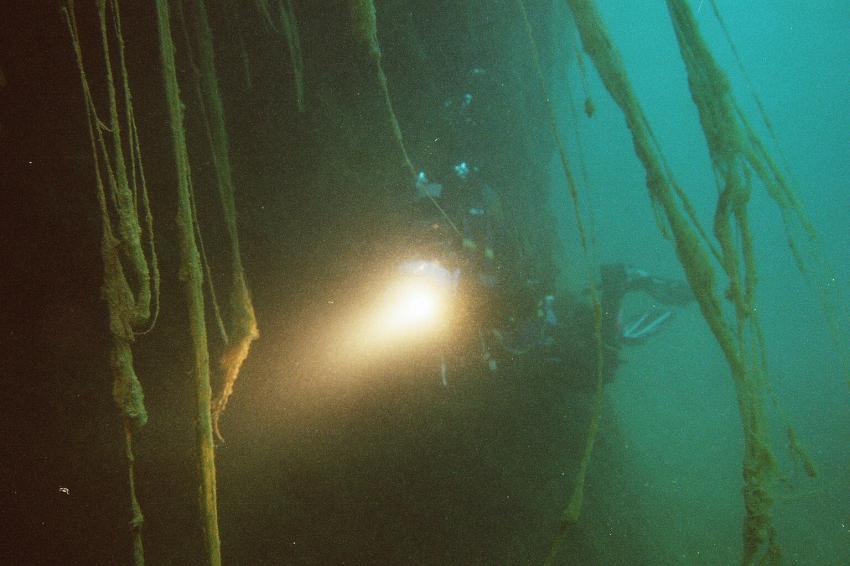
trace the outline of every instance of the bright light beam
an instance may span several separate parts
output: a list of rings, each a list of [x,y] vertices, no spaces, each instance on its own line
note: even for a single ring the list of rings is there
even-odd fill
[[[439,291],[425,281],[410,280],[399,284],[392,289],[390,293],[389,302],[376,322],[381,327],[383,331],[391,335],[400,332],[405,333],[413,331],[417,332],[430,330],[438,324],[441,318],[443,307]]]
[[[352,344],[352,351],[368,357],[405,349],[404,344],[417,345],[436,339],[447,329],[458,285],[459,271],[450,271],[435,261],[413,260],[404,263],[400,266],[394,280],[390,282],[374,306],[365,315],[355,332],[347,338]]]

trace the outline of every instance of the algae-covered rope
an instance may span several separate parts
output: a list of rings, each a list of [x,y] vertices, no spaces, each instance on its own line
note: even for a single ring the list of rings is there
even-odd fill
[[[198,60],[192,64],[196,72],[195,81],[216,176],[219,198],[222,208],[229,247],[231,279],[229,299],[229,314],[225,336],[225,350],[219,360],[222,376],[212,403],[213,429],[218,439],[223,440],[219,427],[219,420],[227,405],[242,366],[249,353],[252,342],[259,336],[254,309],[242,262],[236,215],[235,190],[230,160],[230,150],[225,124],[225,118],[215,66],[212,32],[210,28],[205,3],[201,0],[194,4],[194,9],[189,17],[197,45]],[[190,56],[193,52],[191,39],[187,38]]]
[[[353,31],[355,40],[360,48],[365,52],[375,68],[375,74],[384,97],[387,116],[401,159],[402,164],[412,182],[416,173],[405,147],[401,131],[390,98],[387,81],[381,61],[382,56],[377,36],[376,14],[373,0],[349,0]]]
[[[746,83],[764,125],[767,130],[777,152],[779,153],[782,163],[786,170],[790,170],[788,161],[784,154],[782,147],[775,132],[772,121],[769,117],[763,103],[747,70],[739,53],[736,45],[715,1],[716,0],[709,0],[712,10],[725,38],[728,45],[732,52],[742,76]]]
[[[186,138],[184,112],[179,90],[168,0],[156,0],[156,7],[164,85],[177,172],[178,240],[181,260],[180,273],[186,297],[193,355],[192,374],[195,380],[196,398],[196,436],[198,448],[199,502],[206,554],[205,562],[213,566],[219,566],[221,562],[218,522],[213,432],[211,410],[211,391],[208,346],[204,306],[203,275],[200,256],[196,242],[190,190],[190,166]]]
[[[208,258],[205,241],[197,208],[197,200],[193,181],[191,175],[188,181],[190,202],[192,213],[194,230],[203,270],[206,276],[205,281],[209,294],[210,304],[216,327],[222,340],[225,344],[229,343],[229,338],[221,308],[216,284],[213,275],[212,265]],[[186,21],[183,12],[183,2],[178,2],[173,5],[176,13],[176,19],[183,31],[189,65],[198,75],[199,72],[195,63]],[[203,100],[197,80],[194,80],[194,84],[203,113],[207,114],[204,108]]]
[[[122,88],[127,134],[127,147],[131,169],[128,181],[134,196],[134,204],[139,211],[139,196],[141,196],[140,214],[144,215],[144,230],[147,234],[147,248],[149,260],[152,311],[145,329],[133,329],[137,335],[146,334],[153,330],[157,322],[160,309],[160,281],[159,264],[155,243],[153,217],[144,169],[142,162],[141,147],[138,128],[136,124],[132,93],[129,83],[129,74],[127,70],[125,42],[123,34],[118,0],[110,0],[114,34],[118,46],[119,66],[121,70]]]
[[[778,559],[779,552],[769,512],[772,500],[766,486],[774,468],[773,458],[766,441],[762,408],[745,349],[741,347],[741,327],[748,312],[744,298],[751,298],[749,290],[755,281],[747,258],[751,251],[745,250],[745,268],[747,272],[743,292],[740,285],[736,293],[740,301],[736,313],[737,323],[730,327],[723,314],[721,299],[715,288],[715,273],[710,263],[710,243],[700,239],[676,202],[677,186],[664,162],[642,109],[632,89],[619,54],[612,42],[592,0],[567,0],[582,39],[583,47],[594,63],[606,88],[622,111],[632,135],[635,151],[646,171],[648,190],[652,199],[664,214],[669,225],[677,255],[703,315],[729,364],[735,385],[745,438],[744,477],[746,486],[744,495],[747,511],[744,526],[744,557],[753,556],[761,550],[763,558],[770,561]],[[726,214],[731,213],[746,227],[744,186],[736,185],[725,194],[729,201],[718,206],[720,225],[714,229],[724,237],[729,233],[726,227]],[[736,268],[727,255],[724,268],[734,276]],[[728,250],[728,242],[721,242],[721,256]]]
[[[102,294],[107,304],[111,337],[110,364],[113,377],[113,397],[122,412],[129,483],[134,564],[141,566],[144,562],[142,535],[143,517],[135,488],[135,458],[133,452],[133,434],[147,422],[147,416],[141,384],[135,372],[132,347],[136,335],[150,330],[155,322],[159,306],[159,270],[154,243],[152,215],[144,177],[138,134],[135,123],[118,4],[115,0],[110,1],[111,26],[106,22],[107,0],[97,2],[109,113],[108,126],[100,120],[87,77],[73,1],[62,8],[71,37],[82,86],[95,176],[96,193],[102,223],[101,254],[104,267]],[[124,105],[124,123],[118,110],[119,95],[109,48],[110,38],[118,44],[118,67],[121,78],[121,99]],[[140,216],[145,216],[146,237],[141,227]],[[110,132],[110,142],[105,139],[104,130]],[[143,242],[146,238],[148,253],[146,257]],[[157,306],[151,315],[151,301]],[[142,197],[140,211],[139,192]]]
[[[751,370],[749,390],[753,412],[758,406],[763,387],[767,386],[767,367],[764,340],[755,307],[755,264],[752,239],[747,219],[747,205],[752,177],[756,177],[779,207],[791,251],[802,273],[807,270],[791,228],[792,217],[797,219],[808,237],[813,240],[817,237],[784,174],[774,162],[735,101],[725,75],[715,62],[703,39],[688,5],[680,0],[668,0],[667,4],[688,75],[689,86],[703,126],[720,192],[715,227],[724,255],[724,267],[730,280],[730,297],[737,308],[739,350],[745,351],[744,323],[748,326],[752,352],[750,356]],[[744,563],[768,560],[778,560],[779,552],[774,530],[768,519],[771,500],[768,491],[775,471],[765,466],[762,474],[745,475],[745,495],[751,527],[746,534]],[[782,418],[792,456],[800,458],[807,472],[812,478],[816,473],[813,464],[797,439],[796,434],[779,407],[774,394],[774,403]],[[749,442],[767,444],[767,439],[755,437],[764,431],[766,424],[757,421],[764,418],[754,413],[750,429],[744,428]],[[760,100],[756,97],[760,112],[771,136],[775,136]],[[731,39],[713,1],[715,13],[731,45]],[[739,263],[743,268],[743,278],[736,271]],[[740,56],[732,46],[735,56],[742,67]],[[738,239],[733,241],[733,227]],[[744,70],[749,86],[754,89]]]
[[[558,533],[550,548],[549,554],[544,562],[544,566],[550,566],[554,564],[562,546],[571,530],[579,521],[583,505],[584,487],[596,439],[598,435],[601,418],[604,395],[604,380],[599,376],[595,386],[592,408],[592,414],[578,471],[576,477],[574,489],[563,512],[560,520]]]

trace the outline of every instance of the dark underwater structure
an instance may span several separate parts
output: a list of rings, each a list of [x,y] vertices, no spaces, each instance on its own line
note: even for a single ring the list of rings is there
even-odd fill
[[[602,394],[617,362],[599,335],[604,314],[593,273],[586,274],[589,298],[565,286],[563,274],[579,262],[558,239],[550,197],[550,156],[556,154],[585,255],[593,245],[592,224],[584,211],[584,188],[552,105],[569,68],[597,74],[621,111],[646,177],[646,190],[634,202],[650,203],[731,371],[744,437],[742,563],[780,563],[782,551],[770,511],[780,475],[766,429],[767,366],[757,308],[757,269],[747,208],[752,191],[767,191],[776,204],[799,269],[816,280],[817,233],[800,207],[784,167],[768,149],[772,132],[766,116],[746,117],[684,0],[666,0],[716,179],[717,205],[710,226],[701,224],[684,188],[675,179],[593,0],[430,1],[79,1],[18,7],[6,22],[0,91],[14,111],[2,114],[0,132],[33,152],[36,168],[6,152],[7,169],[17,188],[3,195],[9,238],[4,264],[18,266],[3,295],[29,287],[4,313],[11,328],[19,318],[40,321],[8,336],[9,349],[26,354],[5,363],[8,376],[35,373],[46,376],[41,384],[20,377],[4,420],[14,432],[1,465],[12,479],[8,505],[22,535],[5,543],[11,558],[28,563],[150,564],[425,564],[642,563],[644,527],[630,486],[616,422]],[[522,359],[494,377],[473,364],[459,363],[449,390],[440,386],[434,365],[415,356],[377,368],[361,368],[333,341],[339,320],[362,304],[387,262],[405,251],[416,173],[448,171],[460,156],[487,173],[515,230],[528,276],[587,309],[574,343],[575,357],[557,365]],[[817,473],[788,423],[787,443],[813,477]],[[577,105],[592,120],[595,101],[587,94]]]

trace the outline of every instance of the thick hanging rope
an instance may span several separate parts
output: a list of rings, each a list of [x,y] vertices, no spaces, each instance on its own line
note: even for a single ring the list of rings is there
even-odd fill
[[[753,246],[747,220],[747,208],[752,177],[757,177],[780,207],[792,251],[799,249],[789,224],[793,214],[813,240],[815,234],[785,177],[767,153],[735,102],[726,76],[716,64],[701,35],[688,5],[680,0],[667,0],[668,6],[682,57],[685,63],[692,97],[699,112],[720,194],[715,221],[715,235],[720,243],[724,261],[723,265],[730,282],[729,294],[738,311],[738,333],[739,349],[744,351],[747,346],[742,326],[746,323],[754,346],[762,381],[766,381],[766,357],[761,330],[754,304],[756,279]],[[744,563],[779,559],[779,551],[773,528],[766,518],[751,521],[750,532],[745,534]],[[770,498],[762,494],[771,478],[769,469],[761,476],[749,477],[745,466],[745,499],[753,519],[769,514]],[[789,423],[785,420],[786,432],[792,452],[801,458],[808,473],[815,475],[813,464],[799,444]],[[760,101],[756,98],[758,106],[770,134],[775,136]],[[725,26],[713,4],[716,14],[730,42]],[[751,395],[760,395],[762,391],[752,390]],[[734,51],[740,65],[740,56]]]
[[[761,355],[748,356],[747,340],[756,340],[755,348],[761,349],[761,332],[755,310],[755,289],[757,279],[752,241],[748,220],[748,207],[753,172],[759,176],[771,195],[784,209],[791,206],[787,188],[780,175],[766,176],[768,167],[758,156],[739,125],[738,114],[727,78],[716,64],[698,31],[690,9],[685,3],[677,0],[668,0],[667,5],[674,27],[682,58],[685,63],[691,95],[698,110],[703,131],[707,141],[719,193],[714,222],[714,233],[721,249],[721,263],[730,284],[726,294],[736,309],[736,349],[743,365],[741,372],[733,375],[736,382],[745,438],[744,475],[744,498],[747,510],[744,526],[744,546],[743,563],[777,563],[781,557],[770,512],[773,503],[770,487],[776,475],[775,462],[769,447],[758,381],[765,378]]]
[[[98,11],[109,111],[108,126],[100,120],[86,73],[73,2],[69,2],[63,10],[71,36],[82,85],[95,172],[96,192],[102,220],[101,254],[104,266],[103,296],[107,304],[112,342],[110,357],[113,379],[113,397],[122,412],[130,494],[134,565],[145,564],[142,537],[143,514],[135,492],[135,459],[133,451],[133,434],[147,422],[142,388],[134,369],[132,346],[136,334],[145,332],[153,326],[158,308],[159,280],[158,264],[154,245],[153,226],[131,96],[118,3],[110,0],[111,26],[107,20],[107,1],[98,0]],[[113,68],[114,63],[110,51],[110,40],[118,45],[118,69],[122,80],[117,88]],[[119,99],[124,108],[123,122],[119,108]],[[147,239],[148,257],[144,251],[143,239]],[[141,226],[140,216],[144,217],[145,231]],[[151,315],[151,301],[157,305]],[[111,133],[108,141],[103,131]]]
[[[221,379],[212,403],[213,428],[218,439],[223,440],[219,427],[219,420],[226,407],[242,365],[247,357],[252,343],[259,335],[253,306],[242,263],[236,219],[235,192],[230,161],[230,152],[226,129],[224,111],[215,66],[212,34],[204,1],[195,2],[190,21],[197,47],[196,81],[206,130],[215,168],[220,202],[222,206],[229,246],[231,278],[228,319],[226,325],[225,350],[220,359]]]
[[[778,139],[773,127],[772,122],[767,114],[765,107],[746,68],[728,29],[724,19],[721,14],[715,0],[709,0],[713,13],[734,56],[739,69],[746,83],[764,125],[774,145],[774,147],[779,154],[785,169],[789,170],[788,162],[785,157]]]
[[[197,199],[195,193],[193,180],[190,175],[189,182],[189,193],[196,239],[203,270],[206,276],[205,281],[209,295],[209,301],[214,321],[220,337],[225,344],[229,343],[228,334],[213,275],[213,268],[206,252],[206,247],[197,207]],[[176,20],[183,32],[189,65],[193,70],[195,74],[193,85],[197,94],[199,105],[203,108],[204,104],[198,77],[200,73],[195,62],[187,25],[182,2],[178,2],[173,5],[175,10]],[[205,119],[204,124],[209,139],[210,136],[209,127]],[[205,108],[202,113],[206,115]]]
[[[842,295],[844,290],[835,283],[834,270],[824,258],[817,247],[810,247],[805,262],[800,239],[791,233],[790,216],[782,215],[790,247],[800,271],[806,278],[808,283],[818,294],[820,304],[832,337],[834,347],[840,358],[848,385],[850,385],[850,354],[846,330],[836,317],[836,312],[840,312],[839,305],[846,304]],[[771,120],[739,53],[715,0],[710,0],[713,13],[734,56],[739,69],[746,83],[767,132],[786,172],[790,172],[790,166],[784,154]],[[772,165],[772,160],[761,142],[745,119],[741,110],[737,109],[750,141],[759,151],[768,163]],[[804,231],[803,236],[811,242],[817,241],[817,234],[804,215],[799,221]],[[799,205],[794,198],[791,202],[797,213],[803,214]],[[811,264],[815,264],[816,269],[811,269]]]
[[[735,145],[720,144],[715,148],[731,166],[715,163],[715,172],[719,174],[720,196],[715,216],[715,234],[720,245],[719,260],[729,279],[729,297],[735,305],[735,316],[732,325],[725,319],[710,260],[711,242],[699,238],[677,204],[675,195],[681,193],[664,161],[645,116],[633,92],[618,52],[614,47],[592,0],[567,0],[580,33],[584,48],[594,63],[606,88],[623,112],[631,132],[636,153],[646,171],[649,194],[664,215],[672,233],[677,255],[703,314],[729,365],[735,386],[744,433],[745,449],[743,464],[746,515],[744,523],[744,562],[764,561],[770,563],[778,561],[780,554],[770,514],[772,499],[768,488],[775,475],[775,463],[768,444],[766,426],[759,388],[763,377],[760,347],[761,338],[756,326],[748,336],[744,330],[754,319],[752,310],[756,277],[746,213],[749,184],[748,174],[734,174],[741,164]],[[729,121],[719,115],[707,122],[700,109],[706,136],[714,136],[710,144],[731,137]],[[795,206],[782,182],[767,185],[784,212]],[[758,161],[757,174],[776,175],[776,170],[764,159]],[[705,97],[723,96],[723,85],[713,85],[713,92]],[[734,240],[731,219],[734,219],[740,241]],[[681,3],[668,2],[671,8],[679,8]],[[682,55],[687,51],[696,48],[689,42]],[[721,129],[709,133],[710,128]]]
[[[212,566],[219,566],[221,562],[217,509],[216,483],[211,406],[212,399],[203,289],[203,272],[195,234],[195,217],[192,210],[190,181],[191,175],[185,131],[183,105],[180,96],[168,0],[157,0],[156,5],[164,83],[177,169],[178,214],[177,219],[179,245],[181,258],[180,277],[184,284],[188,309],[188,315],[194,356],[192,369],[196,390],[196,432],[198,448],[199,499],[206,554],[206,562]]]

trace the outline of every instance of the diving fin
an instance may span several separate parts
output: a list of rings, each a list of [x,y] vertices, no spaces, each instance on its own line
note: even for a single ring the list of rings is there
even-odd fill
[[[622,324],[620,333],[622,341],[627,344],[638,344],[643,342],[660,331],[672,318],[674,312],[672,308],[655,306],[632,318],[627,322]]]

